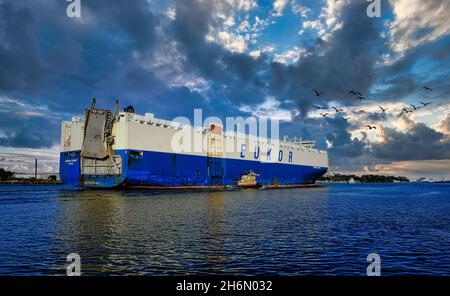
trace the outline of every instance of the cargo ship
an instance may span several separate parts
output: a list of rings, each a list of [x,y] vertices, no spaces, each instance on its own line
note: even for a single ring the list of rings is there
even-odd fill
[[[86,188],[131,188],[154,189],[214,189],[248,187],[278,188],[308,186],[314,184],[316,179],[326,173],[328,166],[327,152],[314,148],[315,142],[286,138],[282,140],[259,137],[233,131],[226,133],[220,124],[211,124],[206,127],[196,127],[174,121],[169,121],[156,118],[152,113],[137,115],[131,105],[119,112],[118,101],[113,111],[96,108],[95,99],[90,108],[86,110],[84,118],[75,115],[71,121],[63,121],[61,127],[60,178],[63,183],[72,186]],[[202,142],[201,149],[185,149],[195,144],[184,145],[192,139]]]

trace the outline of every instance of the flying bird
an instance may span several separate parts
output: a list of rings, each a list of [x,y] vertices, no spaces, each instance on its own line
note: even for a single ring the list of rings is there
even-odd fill
[[[411,104],[410,106],[413,107],[414,110],[420,109],[422,107],[416,107],[416,106]]]
[[[356,100],[366,100],[366,98],[362,96],[359,96],[354,99]]]
[[[367,126],[370,130],[375,129],[376,129],[376,126],[366,125],[366,128]]]
[[[413,111],[406,109],[408,108],[403,108],[402,110],[406,113],[412,113]]]
[[[350,90],[349,92],[350,94],[362,96],[362,93],[358,91]]]
[[[342,111],[345,109],[339,109],[333,106],[332,107],[336,112],[337,113]]]
[[[317,109],[325,109],[327,108],[320,106],[316,105],[312,106]]]
[[[423,86],[424,89],[430,91],[434,90],[433,89],[429,87],[425,86]]]
[[[329,113],[321,113],[319,114],[325,118],[328,114]]]
[[[348,118],[342,118],[346,121],[347,121],[352,118],[350,117],[346,117]]]
[[[319,96],[324,94],[324,92],[320,92],[315,89],[313,89],[313,93],[314,92],[316,96]]]
[[[424,102],[418,102],[421,104],[425,107],[430,104],[433,102],[428,102],[422,103]]]
[[[384,108],[380,106],[378,107],[382,110],[383,114],[387,109],[388,108]]]

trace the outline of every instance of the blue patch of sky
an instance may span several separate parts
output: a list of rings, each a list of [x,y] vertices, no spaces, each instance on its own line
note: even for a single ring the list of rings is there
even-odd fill
[[[265,40],[263,41],[270,44],[275,44],[278,52],[281,52],[290,49],[295,46],[299,46],[301,36],[299,36],[298,32],[300,28],[300,17],[289,12],[285,12],[285,14],[281,17],[275,17],[274,19],[276,22],[267,27],[261,34],[261,40]]]
[[[314,30],[306,30],[303,35],[299,35],[299,31],[301,30],[302,22],[306,19],[299,16],[301,15],[292,11],[292,4],[288,3],[284,9],[282,16],[274,16],[273,3],[275,1],[258,1],[258,6],[260,9],[252,12],[251,17],[253,20],[256,15],[261,19],[270,18],[270,24],[262,30],[261,35],[258,39],[258,43],[252,46],[252,49],[260,49],[267,45],[274,45],[276,48],[275,53],[281,53],[294,47],[307,47],[311,42],[317,38],[317,32]],[[308,3],[301,3],[300,6],[305,6],[311,9],[311,13],[307,16],[311,19],[315,20],[320,13],[320,7],[318,1],[303,1]]]

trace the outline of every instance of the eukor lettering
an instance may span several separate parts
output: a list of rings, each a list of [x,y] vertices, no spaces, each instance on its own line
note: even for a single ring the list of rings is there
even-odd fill
[[[256,150],[255,148],[254,157],[256,159],[260,158],[259,157],[260,151],[260,147],[258,146]]]
[[[245,158],[246,146],[248,145],[244,144],[241,144],[241,151],[240,156],[241,158]],[[259,159],[260,153],[260,148],[261,147],[257,146],[254,151],[254,159]],[[268,148],[266,155],[266,160],[270,161],[271,159],[271,154],[272,148]],[[293,162],[293,152],[291,151],[289,151],[288,156],[288,162],[291,163]],[[283,160],[283,150],[279,150],[278,159],[280,162]]]
[[[245,158],[246,144],[242,144],[241,147],[241,152],[240,156],[241,158]]]

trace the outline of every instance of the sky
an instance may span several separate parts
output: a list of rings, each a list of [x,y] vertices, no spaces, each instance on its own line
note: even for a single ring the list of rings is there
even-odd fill
[[[156,117],[170,120],[178,116],[192,118],[194,108],[202,108],[204,116],[259,116],[281,119],[280,134],[315,140],[318,148],[329,150],[330,171],[343,173],[401,175],[411,177],[450,178],[450,2],[446,0],[381,0],[381,17],[367,17],[367,0],[137,0],[125,1],[103,0],[80,0],[80,17],[69,18],[66,13],[69,2],[61,0],[0,0],[0,166],[15,172],[32,172],[35,158],[39,158],[39,171],[50,173],[58,172],[60,126],[62,121],[84,112],[93,97],[97,98],[97,106],[112,109],[116,98],[122,106],[133,105],[137,113],[153,112]],[[367,100],[356,100],[349,90],[360,91]],[[423,107],[412,112],[401,111],[414,109],[411,105]],[[316,96],[313,88],[324,94]],[[424,107],[420,102],[433,102]],[[344,111],[336,113],[333,106]],[[327,108],[318,110],[314,106]],[[368,125],[377,127],[369,130]]]

